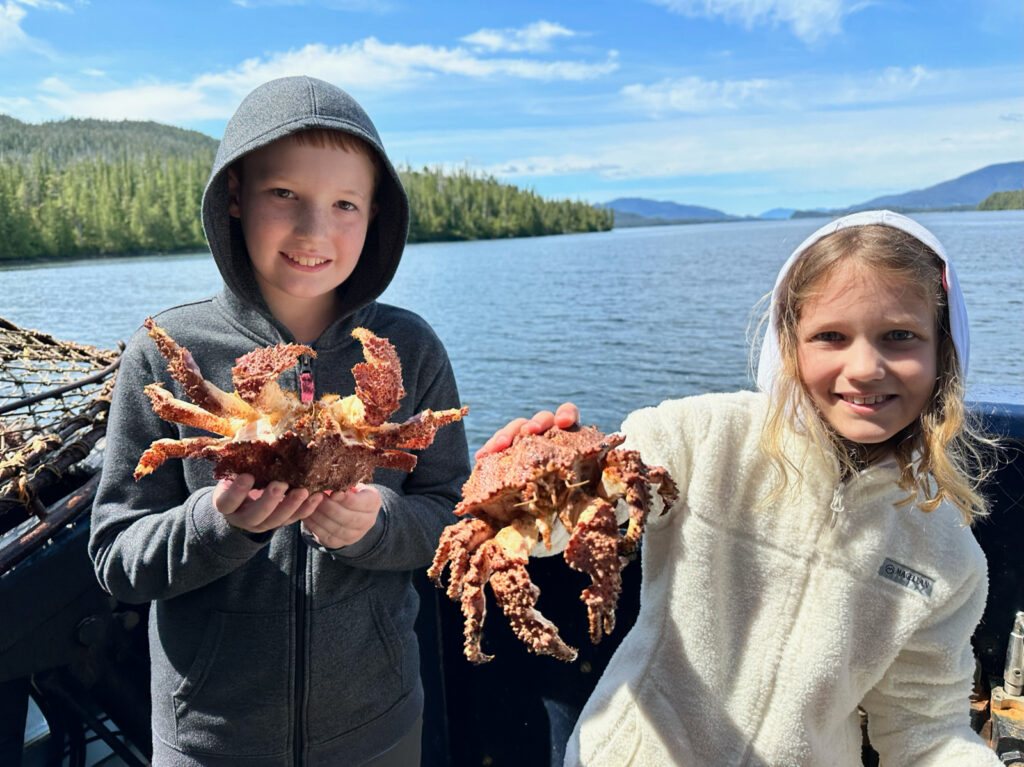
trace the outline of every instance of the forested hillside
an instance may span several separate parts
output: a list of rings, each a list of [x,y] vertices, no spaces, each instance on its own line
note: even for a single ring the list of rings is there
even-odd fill
[[[206,135],[155,123],[72,120],[30,126],[0,114],[0,259],[128,254],[205,248],[200,221],[200,200],[218,142]],[[428,168],[418,171],[399,169],[411,201],[410,241],[462,240],[552,234],[611,229],[614,215],[583,202],[545,200],[534,193],[465,170],[448,175]]]

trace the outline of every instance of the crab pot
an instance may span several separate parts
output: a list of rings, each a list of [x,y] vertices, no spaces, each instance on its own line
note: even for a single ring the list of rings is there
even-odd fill
[[[99,719],[107,719],[144,754],[149,750],[148,650],[145,645],[145,608],[122,606],[99,589],[87,551],[92,494],[88,484],[84,495],[76,493],[47,509],[49,514],[59,514],[61,506],[74,502],[71,521],[52,530],[50,540],[24,556],[16,552],[18,564],[0,576],[0,609],[4,618],[0,625],[0,712],[0,765],[20,764],[28,694],[32,695],[50,726],[50,757],[59,760],[67,738],[73,754],[84,749],[84,731],[102,729]],[[10,542],[10,534],[3,549],[7,562],[19,541]]]

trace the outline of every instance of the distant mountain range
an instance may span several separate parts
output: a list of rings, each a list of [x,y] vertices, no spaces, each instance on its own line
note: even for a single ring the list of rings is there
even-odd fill
[[[831,209],[798,210],[790,208],[774,208],[755,217],[739,217],[713,208],[640,198],[619,198],[599,206],[613,209],[615,213],[615,225],[621,227],[676,223],[740,220],[753,218],[768,219],[787,219],[793,217],[840,215],[861,210],[884,208],[907,212],[914,211],[960,209],[974,209],[980,202],[993,193],[1024,188],[1024,160],[991,165],[950,180],[926,188],[893,195],[882,196],[842,209]]]

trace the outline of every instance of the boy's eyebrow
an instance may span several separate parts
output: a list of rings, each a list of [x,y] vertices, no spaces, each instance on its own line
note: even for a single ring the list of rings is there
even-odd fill
[[[296,177],[291,175],[286,168],[269,168],[264,167],[259,169],[257,173],[251,175],[258,177],[260,184],[269,184],[287,187],[294,185]],[[340,194],[359,196],[366,196],[354,187],[345,185],[338,190]]]

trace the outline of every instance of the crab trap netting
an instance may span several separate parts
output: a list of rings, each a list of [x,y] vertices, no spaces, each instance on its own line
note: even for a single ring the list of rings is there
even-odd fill
[[[45,521],[52,505],[85,483],[98,469],[94,448],[103,435],[119,352],[59,340],[38,331],[24,329],[0,318],[0,536],[21,531],[34,520]]]

